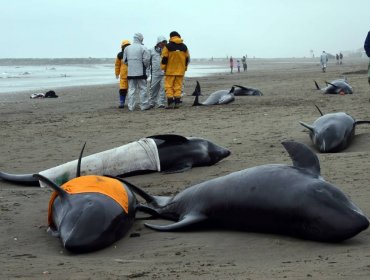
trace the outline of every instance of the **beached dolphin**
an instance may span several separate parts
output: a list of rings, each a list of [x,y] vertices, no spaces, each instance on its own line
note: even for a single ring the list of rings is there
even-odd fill
[[[352,237],[369,227],[369,221],[362,212],[340,189],[324,180],[320,174],[320,166],[318,158],[306,145],[291,141],[286,141],[282,143],[293,161],[293,166],[282,164],[270,164],[253,167],[210,180],[187,188],[173,197],[152,196],[146,193],[140,195],[147,201],[146,212],[157,215],[161,218],[174,221],[174,223],[162,225],[145,223],[147,227],[160,231],[166,231],[187,230],[193,227],[201,228],[203,227],[235,229],[249,231],[282,234],[305,239],[326,242],[338,242]]]
[[[323,153],[334,152],[339,152],[347,148],[350,144],[354,137],[355,133],[355,129],[358,124],[370,123],[370,121],[364,121],[356,120],[351,116],[343,112],[331,113],[324,115],[319,108],[315,105],[319,111],[322,116],[316,119],[312,125],[307,124],[303,122],[298,122],[303,126],[309,129],[309,134],[310,138],[315,146],[319,151]]]
[[[261,91],[257,89],[253,88],[249,88],[238,85],[233,85],[234,88],[235,86],[234,95],[235,96],[261,96],[263,95]]]
[[[81,152],[77,169],[76,178],[73,179],[60,186],[43,176],[38,174],[34,175],[35,179],[41,180],[46,185],[54,190],[49,203],[48,221],[49,225],[48,232],[55,236],[60,238],[63,246],[68,250],[75,253],[83,253],[97,250],[106,247],[120,239],[129,231],[134,221],[138,204],[134,195],[128,185],[116,179],[103,176],[90,175],[86,176],[80,176],[80,171],[82,152]]]
[[[314,81],[316,86],[317,90],[321,90],[323,93],[328,94],[342,94],[340,95],[347,94],[353,94],[353,90],[352,88],[345,78],[343,79],[341,79],[335,80],[331,82],[325,82],[327,86],[321,89],[316,81]]]
[[[150,136],[122,146],[102,152],[90,155],[83,158],[81,171],[84,176],[90,174],[97,175],[124,176],[139,174],[145,172],[152,172],[156,171],[169,173],[178,172],[182,172],[193,167],[213,165],[224,158],[230,155],[230,151],[207,140],[202,138],[192,137],[187,138],[179,135],[170,134]],[[75,167],[78,160],[74,160],[40,172],[38,173],[60,185],[70,180],[75,177]],[[0,179],[23,185],[37,186],[40,183],[30,174],[25,174],[19,175],[0,172]],[[42,181],[40,186],[44,187]]]
[[[201,90],[199,82],[197,80],[197,84],[194,92],[193,95],[195,95],[195,99],[193,105],[191,106],[210,105],[216,105],[227,104],[232,102],[236,99],[235,98],[233,93],[235,89],[233,86],[230,90],[219,90],[210,94],[210,95],[205,101],[200,103],[199,100],[199,95],[201,95]]]

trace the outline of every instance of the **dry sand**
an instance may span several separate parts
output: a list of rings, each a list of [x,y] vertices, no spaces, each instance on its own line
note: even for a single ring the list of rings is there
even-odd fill
[[[17,173],[36,172],[77,158],[83,142],[87,141],[86,155],[112,148],[153,134],[174,133],[186,136],[201,136],[231,149],[232,155],[214,166],[198,168],[182,173],[166,174],[154,173],[130,178],[131,182],[156,195],[171,195],[193,184],[256,165],[272,163],[292,163],[280,143],[284,139],[293,139],[312,146],[306,131],[298,124],[299,120],[311,123],[320,116],[313,104],[318,104],[323,112],[345,111],[356,118],[370,120],[370,91],[365,71],[368,60],[344,60],[344,65],[329,64],[327,73],[322,73],[318,64],[308,60],[248,60],[248,73],[222,74],[200,78],[203,94],[202,101],[214,90],[230,88],[234,84],[258,88],[264,93],[264,97],[237,97],[234,103],[222,106],[191,107],[196,79],[186,79],[184,103],[180,110],[121,111],[117,109],[117,85],[56,89],[59,99],[29,100],[30,92],[0,95],[0,170]],[[59,240],[47,234],[47,207],[51,191],[47,189],[23,187],[0,182],[0,279],[291,279],[370,279],[370,230],[365,231],[345,242],[338,244],[327,244],[268,234],[216,230],[169,233],[156,232],[144,227],[142,221],[136,221],[130,233],[139,233],[139,237],[126,237],[104,250],[82,255],[73,255],[62,249]],[[369,182],[370,126],[359,126],[353,144],[345,152],[334,154],[319,154],[323,178],[340,187],[366,214],[370,216],[370,187]],[[338,78],[345,72],[353,72],[347,76],[354,89],[354,95],[342,96],[324,95],[314,89],[314,78],[320,83]]]

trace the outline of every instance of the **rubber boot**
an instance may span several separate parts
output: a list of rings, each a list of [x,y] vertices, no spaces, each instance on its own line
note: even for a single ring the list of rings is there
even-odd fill
[[[177,109],[180,107],[181,99],[179,98],[175,98],[174,102],[175,102],[174,108]]]
[[[124,108],[125,101],[127,92],[128,91],[124,89],[120,89],[119,92],[119,99],[120,103],[119,107],[120,109]]]
[[[172,98],[168,98],[167,101],[167,105],[166,109],[173,109],[174,101],[174,99]]]

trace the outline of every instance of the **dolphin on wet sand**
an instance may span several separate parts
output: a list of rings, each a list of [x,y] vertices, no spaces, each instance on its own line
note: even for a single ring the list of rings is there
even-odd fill
[[[229,90],[219,90],[210,94],[210,96],[203,102],[199,102],[199,95],[201,95],[201,90],[199,82],[197,80],[197,84],[194,92],[193,95],[195,95],[195,99],[193,105],[191,106],[198,106],[205,105],[203,106],[213,105],[217,105],[228,104],[234,101],[235,100],[234,93],[235,88],[233,87]]]
[[[122,182],[116,179],[103,176],[90,175],[86,176],[80,176],[80,171],[82,152],[81,152],[77,169],[76,178],[73,179],[60,186],[43,176],[38,174],[34,175],[35,179],[42,181],[44,184],[54,190],[49,203],[48,221],[49,225],[48,232],[61,240],[63,247],[74,253],[85,253],[101,249],[106,247],[120,239],[129,231],[133,224],[135,217],[135,213],[139,206],[135,197],[131,190],[130,185]]]
[[[309,134],[310,138],[315,146],[319,151],[323,153],[334,152],[339,152],[347,148],[350,144],[354,137],[355,133],[355,129],[357,125],[366,123],[370,124],[370,121],[364,121],[356,120],[351,116],[346,113],[342,112],[330,113],[324,115],[319,108],[315,105],[319,111],[322,116],[316,119],[312,125],[310,125],[300,121],[299,123],[303,126],[309,130]]]
[[[172,134],[150,136],[128,144],[112,149],[84,157],[82,163],[81,171],[83,175],[99,175],[122,176],[136,175],[141,173],[158,171],[167,173],[182,172],[188,170],[193,167],[205,166],[209,166],[214,164],[230,155],[230,151],[205,139],[196,137],[185,137]],[[75,167],[78,160],[74,160],[40,172],[38,173],[61,185],[75,177]],[[23,174],[19,175],[0,172],[0,179],[8,181],[17,184],[35,186],[39,185],[39,181],[34,178],[32,174]],[[40,186],[44,186],[41,181]]]
[[[146,212],[156,215],[161,218],[175,222],[163,225],[145,223],[147,227],[160,231],[175,231],[203,227],[236,229],[247,231],[281,234],[311,240],[323,242],[339,242],[352,237],[369,227],[369,222],[367,218],[357,206],[337,187],[327,182],[321,177],[319,160],[314,152],[305,145],[297,142],[285,141],[283,145],[293,161],[293,166],[282,164],[272,164],[257,166],[236,172],[191,186],[172,197],[155,196],[145,193],[140,195],[147,201]]]
[[[342,94],[340,95],[349,94],[353,94],[353,90],[351,86],[347,81],[347,79],[338,79],[331,82],[325,82],[327,86],[321,89],[316,81],[314,81],[317,90],[321,90],[324,94]]]

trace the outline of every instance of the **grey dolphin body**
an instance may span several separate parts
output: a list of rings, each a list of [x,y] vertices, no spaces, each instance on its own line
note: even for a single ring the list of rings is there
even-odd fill
[[[230,150],[217,145],[210,141],[202,138],[190,137],[189,138],[178,135],[169,134],[157,135],[147,137],[147,139],[151,139],[154,143],[155,153],[157,153],[159,158],[158,169],[157,164],[153,164],[153,168],[149,169],[145,166],[140,164],[140,162],[129,162],[129,166],[119,166],[119,159],[126,156],[125,151],[121,153],[116,153],[114,159],[112,155],[104,155],[103,153],[109,152],[111,150],[89,156],[93,166],[94,160],[98,162],[104,162],[105,166],[98,166],[93,174],[98,175],[123,176],[123,177],[135,175],[148,172],[160,171],[165,173],[182,172],[193,167],[204,166],[209,166],[214,164],[226,157],[230,155]],[[0,171],[0,179],[22,185],[37,186],[40,182],[30,174],[11,174]],[[55,170],[64,175],[65,164],[39,172],[42,174],[49,174]],[[69,173],[68,178],[54,179],[57,183],[61,184],[73,178],[74,174]],[[85,170],[83,166],[84,175],[92,174],[89,169]],[[73,169],[76,165],[73,161],[66,164],[72,165]],[[98,155],[103,154],[99,157],[93,155]],[[131,165],[135,165],[134,170]],[[113,152],[118,149],[112,149]]]
[[[261,96],[263,95],[261,91],[257,89],[253,88],[248,88],[243,86],[237,85],[233,85],[234,88],[235,86],[234,95],[235,96]]]
[[[309,129],[309,134],[310,138],[315,146],[319,151],[323,153],[332,152],[339,152],[347,148],[350,144],[354,137],[355,133],[355,129],[358,124],[370,123],[370,121],[357,121],[351,116],[343,112],[331,113],[323,115],[319,108],[316,106],[322,116],[316,119],[312,125],[307,124],[303,122],[300,122],[301,125]]]
[[[314,81],[316,86],[317,90],[321,90],[323,93],[328,94],[353,94],[353,90],[349,83],[348,83],[346,79],[339,79],[331,82],[326,82],[327,86],[323,88],[320,88],[316,81]]]
[[[193,105],[191,106],[197,106],[206,105],[204,106],[213,105],[217,105],[228,104],[234,101],[235,99],[233,92],[234,92],[235,88],[233,87],[229,90],[219,90],[210,94],[210,96],[203,102],[199,102],[199,95],[201,95],[201,90],[199,82],[197,80],[197,84],[194,92],[193,95],[195,95],[195,99]]]
[[[320,175],[320,167],[318,158],[306,145],[296,142],[288,141],[283,143],[293,162],[293,166],[282,164],[272,164],[253,167],[189,187],[172,197],[165,197],[146,195],[142,195],[147,202],[147,212],[152,212],[162,218],[175,221],[173,223],[165,225],[146,224],[147,227],[160,231],[172,231],[188,229],[194,226],[226,227],[231,229],[282,234],[312,240],[324,242],[338,242],[352,237],[369,227],[369,222],[367,218],[361,211],[340,189],[324,180]]]

